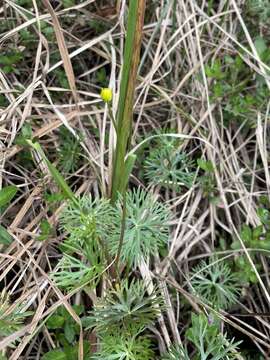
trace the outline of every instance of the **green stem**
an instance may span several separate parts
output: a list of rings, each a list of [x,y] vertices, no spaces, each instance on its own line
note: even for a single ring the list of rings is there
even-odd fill
[[[115,259],[115,263],[116,273],[119,274],[119,268],[118,270],[119,264],[119,262],[124,241],[124,236],[126,220],[126,192],[124,192],[123,197],[123,205],[122,216],[121,225],[121,229],[117,254]]]
[[[142,35],[145,7],[145,0],[132,0],[130,2],[127,29],[127,33],[124,52],[124,59],[120,90],[119,104],[116,117],[117,137],[116,149],[114,154],[112,179],[111,200],[112,204],[115,204],[118,194],[124,194],[128,178],[125,180],[125,158],[128,148],[132,124],[135,86],[137,75],[140,54]]]

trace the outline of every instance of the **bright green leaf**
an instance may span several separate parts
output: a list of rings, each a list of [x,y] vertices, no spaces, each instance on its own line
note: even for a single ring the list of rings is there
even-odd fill
[[[60,350],[52,350],[48,352],[42,357],[42,360],[67,360],[67,357],[65,353]]]
[[[13,240],[13,238],[12,237],[2,225],[0,225],[0,244],[9,245]]]
[[[65,322],[65,318],[59,315],[55,315],[57,314],[53,315],[47,320],[46,324],[48,328],[49,329],[53,329],[62,328]]]
[[[1,189],[0,192],[0,207],[7,205],[8,205],[15,195],[16,195],[17,191],[17,188],[18,187],[10,185],[12,186],[7,186]]]
[[[213,172],[214,172],[214,166],[212,162],[207,160],[199,159],[197,159],[197,163],[200,168],[205,171],[210,173]]]

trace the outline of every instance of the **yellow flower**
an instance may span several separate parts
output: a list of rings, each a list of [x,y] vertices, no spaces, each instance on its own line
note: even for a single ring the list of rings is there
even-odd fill
[[[103,101],[107,103],[111,101],[112,99],[113,93],[112,95],[112,90],[109,88],[102,88],[100,95]]]

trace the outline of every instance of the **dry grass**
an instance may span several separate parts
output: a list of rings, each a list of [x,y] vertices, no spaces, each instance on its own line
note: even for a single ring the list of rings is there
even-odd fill
[[[192,154],[200,153],[215,164],[215,175],[219,200],[216,204],[209,202],[197,185],[180,192],[161,189],[157,186],[152,189],[164,201],[168,203],[174,215],[167,257],[150,263],[142,263],[139,269],[140,276],[149,283],[161,282],[168,307],[153,332],[162,352],[173,343],[182,343],[186,325],[186,315],[182,313],[184,298],[196,312],[210,309],[188,292],[187,279],[192,266],[201,258],[208,258],[218,248],[221,235],[230,239],[237,237],[241,243],[242,251],[218,249],[224,258],[247,257],[258,279],[258,283],[244,290],[234,315],[220,310],[219,316],[240,337],[243,333],[265,358],[269,358],[270,350],[269,334],[270,293],[269,262],[266,255],[260,255],[261,271],[257,270],[249,251],[238,234],[243,223],[255,226],[260,223],[257,213],[259,196],[265,195],[270,199],[269,146],[269,102],[266,113],[254,112],[254,127],[242,132],[243,125],[231,122],[227,127],[223,126],[221,102],[210,100],[212,82],[205,74],[205,65],[225,54],[239,54],[254,74],[261,74],[269,86],[270,80],[267,66],[261,61],[242,14],[244,3],[238,0],[220,1],[217,7],[207,14],[205,2],[203,7],[193,0],[147,1],[140,71],[136,85],[135,117],[131,143],[132,149],[138,149],[142,140],[153,135],[153,131],[171,125],[184,140],[181,146]],[[24,148],[16,143],[16,138],[25,124],[31,122],[34,134],[57,167],[59,162],[56,152],[60,145],[59,129],[64,126],[76,138],[80,139],[82,159],[74,173],[64,174],[77,194],[91,193],[95,196],[109,193],[115,135],[107,113],[99,97],[100,87],[95,77],[98,70],[103,69],[114,93],[112,111],[116,115],[123,50],[126,0],[116,1],[88,0],[66,9],[46,0],[44,6],[34,0],[32,10],[26,10],[11,0],[3,0],[0,9],[1,22],[11,19],[10,30],[0,34],[0,50],[20,46],[19,33],[23,28],[36,36],[30,52],[36,56],[19,63],[19,71],[7,74],[0,70],[0,90],[7,102],[0,110],[0,163],[2,187],[13,184],[19,188],[18,195],[1,216],[14,240],[7,248],[0,244],[0,285],[9,291],[13,302],[24,303],[24,309],[33,310],[33,316],[18,332],[1,339],[0,350],[7,351],[9,360],[41,358],[44,349],[57,346],[44,325],[44,320],[62,303],[81,327],[80,320],[71,308],[70,303],[88,302],[83,292],[65,295],[53,284],[48,275],[55,266],[60,254],[57,247],[65,235],[57,231],[59,213],[63,206],[63,202],[52,210],[44,199],[44,193],[50,189],[57,191],[46,166],[35,154],[33,166],[29,165],[22,156]],[[41,20],[51,25],[55,32],[61,58],[55,61],[52,57],[56,45],[41,32]],[[37,241],[42,219],[46,219],[54,230],[45,242]],[[54,74],[56,69],[65,69],[70,89],[62,87]],[[130,180],[133,185],[143,184],[136,171]],[[101,30],[94,27],[94,20],[102,24]],[[17,337],[21,337],[15,348],[10,347]],[[28,50],[21,47],[23,54]],[[66,19],[73,19],[67,25]]]

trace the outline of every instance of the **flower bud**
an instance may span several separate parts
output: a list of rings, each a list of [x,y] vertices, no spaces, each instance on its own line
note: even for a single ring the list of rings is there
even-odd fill
[[[102,88],[100,95],[100,96],[104,102],[108,103],[109,102],[112,100],[112,95],[113,97],[112,90],[109,88]]]

